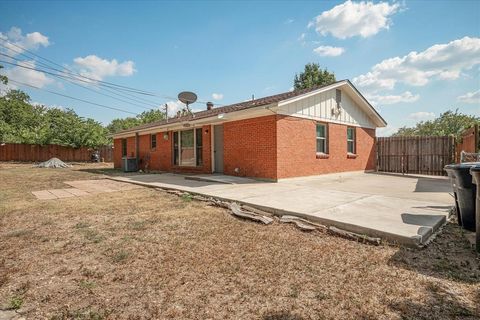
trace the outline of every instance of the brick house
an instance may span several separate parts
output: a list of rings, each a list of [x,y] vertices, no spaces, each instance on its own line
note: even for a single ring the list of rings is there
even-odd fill
[[[315,175],[347,171],[366,171],[375,169],[375,129],[386,125],[385,121],[372,106],[347,79],[327,86],[289,92],[217,108],[208,102],[206,109],[191,115],[173,118],[140,126],[119,132],[114,135],[114,167],[121,168],[123,156],[138,157],[140,168],[179,173],[216,173],[273,180],[292,177]]]

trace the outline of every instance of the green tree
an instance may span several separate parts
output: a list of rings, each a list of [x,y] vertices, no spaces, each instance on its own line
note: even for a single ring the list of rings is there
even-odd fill
[[[107,136],[107,130],[101,124],[92,119],[85,119],[79,116],[71,109],[48,108],[42,105],[31,104],[29,95],[19,90],[9,90],[6,95],[0,98],[0,141],[10,143],[47,144],[57,144],[75,147],[87,146],[91,148],[109,143]]]
[[[152,110],[145,111],[135,117],[119,118],[113,119],[107,127],[108,132],[114,133],[140,125],[162,120],[165,119],[165,114],[159,109],[150,109]]]
[[[0,83],[2,83],[6,85],[8,83],[8,79],[5,75],[1,75],[0,73]],[[3,67],[4,68],[1,64],[0,67],[0,71]]]
[[[453,135],[458,138],[464,130],[480,123],[480,117],[459,113],[458,109],[454,111],[447,111],[443,113],[437,118],[433,120],[419,122],[413,127],[402,127],[392,136],[438,136]]]
[[[140,121],[142,124],[155,122],[156,121],[164,120],[165,118],[165,114],[162,110],[158,109],[153,109],[151,110],[145,111],[138,115],[137,117]]]
[[[300,75],[296,74],[294,80],[294,89],[297,90],[310,88],[318,86],[328,85],[336,82],[335,74],[330,72],[326,69],[321,69],[319,64],[315,63],[309,63],[304,66],[304,71],[299,74]]]
[[[126,118],[120,118],[114,119],[107,125],[107,129],[109,133],[114,133],[127,129],[134,127],[140,124],[140,122],[138,118],[134,117],[128,117]]]

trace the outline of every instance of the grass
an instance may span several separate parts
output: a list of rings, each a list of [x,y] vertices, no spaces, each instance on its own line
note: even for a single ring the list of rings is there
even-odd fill
[[[23,304],[23,300],[21,297],[17,296],[12,296],[14,297],[10,298],[8,309],[13,310],[17,310],[21,308]]]
[[[116,251],[112,257],[113,262],[118,263],[124,263],[127,259],[129,257],[129,253],[124,250],[119,250],[117,253]]]
[[[180,197],[155,189],[140,189],[91,195],[87,197],[40,201],[34,198],[30,191],[65,187],[62,181],[101,178],[103,173],[120,174],[107,166],[76,166],[72,169],[34,169],[29,165],[0,163],[0,179],[5,187],[0,193],[0,305],[12,307],[12,297],[17,297],[16,305],[26,310],[25,317],[35,319],[231,319],[293,320],[314,319],[477,319],[480,315],[480,260],[467,243],[456,225],[448,224],[442,233],[426,248],[420,250],[389,246],[371,246],[329,235],[322,232],[302,233],[290,225],[276,223],[266,226],[236,219],[220,208],[211,207],[188,196]]]

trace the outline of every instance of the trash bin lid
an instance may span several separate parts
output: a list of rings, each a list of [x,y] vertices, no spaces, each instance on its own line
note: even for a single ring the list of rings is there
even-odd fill
[[[473,179],[472,180],[473,183],[477,185],[477,193],[479,192],[480,188],[480,165],[476,165],[478,166],[473,167],[470,169],[470,173]]]
[[[480,162],[466,162],[464,163],[456,164],[452,165],[448,165],[450,166],[449,169],[464,170],[468,170],[473,167],[480,165]]]
[[[474,172],[480,172],[480,164],[475,165],[477,166],[471,167],[471,168],[470,170]]]

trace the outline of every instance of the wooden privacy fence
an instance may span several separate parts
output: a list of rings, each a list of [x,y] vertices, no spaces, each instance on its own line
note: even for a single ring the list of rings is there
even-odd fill
[[[442,175],[446,175],[443,169],[445,165],[455,162],[455,138],[452,136],[432,136],[426,137],[419,136],[415,137],[377,137],[377,171],[411,174]]]
[[[53,157],[56,157],[63,161],[77,161],[79,162],[90,161],[94,149],[85,147],[75,148],[58,145],[44,145],[22,144],[11,144],[7,143],[5,144],[0,144],[0,161],[19,161],[36,162],[45,161]],[[96,149],[100,152],[100,159],[103,158],[105,162],[113,162],[113,150],[112,146],[102,146]]]
[[[457,162],[461,162],[476,161],[479,156],[480,150],[480,129],[478,124],[477,124],[463,131],[459,140],[456,147],[457,158]],[[466,153],[467,157],[461,155],[465,155]]]

